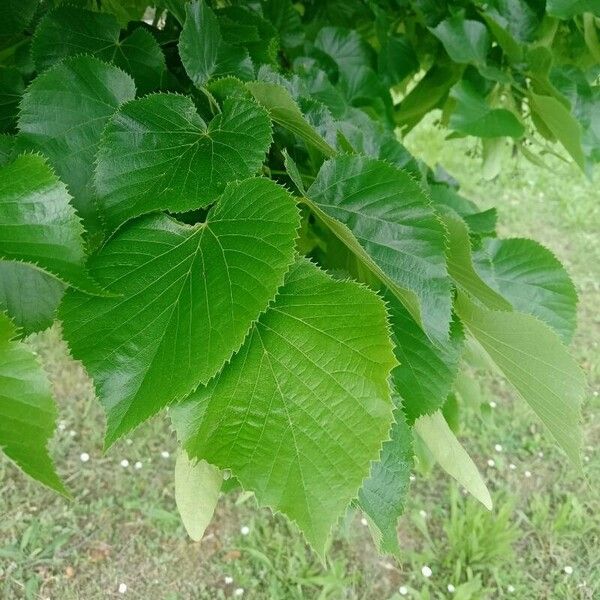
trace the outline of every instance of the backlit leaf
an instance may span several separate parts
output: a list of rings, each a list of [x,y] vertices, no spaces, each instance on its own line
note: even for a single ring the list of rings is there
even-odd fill
[[[423,415],[415,422],[414,429],[440,466],[488,509],[492,510],[492,499],[485,483],[475,464],[458,440],[448,425],[441,412],[437,411],[431,415]]]
[[[193,541],[200,541],[212,519],[218,500],[223,480],[223,476],[221,471],[203,460],[194,461],[190,460],[185,450],[181,450],[177,457],[175,468],[175,498],[178,510],[187,533]]]
[[[561,342],[557,334],[536,318],[522,313],[488,310],[473,303],[466,295],[459,293],[455,308],[466,327],[487,353],[503,375],[516,389],[521,397],[527,402],[549,430],[560,446],[574,463],[580,463],[581,432],[578,421],[585,383],[582,372]]]

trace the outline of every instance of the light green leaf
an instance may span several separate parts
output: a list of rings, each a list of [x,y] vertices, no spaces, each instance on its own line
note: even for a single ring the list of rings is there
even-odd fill
[[[86,258],[82,236],[83,228],[70,202],[71,198],[64,184],[58,179],[41,156],[27,154],[20,156],[13,162],[0,168],[0,259],[25,262],[86,293],[102,293],[101,287],[89,276],[85,266]]]
[[[253,101],[240,98],[227,99],[223,105],[223,111],[206,124],[198,114],[192,100],[188,97],[171,94],[154,94],[125,104],[113,117],[104,131],[97,159],[96,184],[102,213],[111,231],[133,217],[159,210],[182,212],[207,206],[216,200],[228,182],[252,176],[259,170],[271,142],[271,124],[265,111]]]
[[[24,263],[0,260],[0,311],[7,313],[19,329],[19,333],[24,336],[45,329],[51,325],[60,301],[64,293],[65,285],[54,277],[47,274]]]
[[[280,511],[296,522],[315,549],[322,554],[330,529],[356,495],[363,480],[368,474],[371,460],[376,460],[392,423],[392,407],[388,382],[390,371],[395,363],[388,334],[384,304],[373,292],[353,282],[334,280],[306,260],[300,260],[291,270],[275,301],[252,329],[242,348],[223,371],[205,387],[201,387],[172,411],[179,435],[190,456],[204,459],[221,468],[230,468],[245,489],[254,491],[259,503]]]
[[[474,267],[469,236],[469,231],[464,221],[450,211],[440,209],[440,215],[448,234],[446,251],[448,271],[451,277],[458,288],[466,292],[489,308],[510,311],[513,307],[506,299],[486,283]]]
[[[0,449],[30,476],[51,488],[63,494],[68,494],[55,471],[53,463],[47,451],[47,444],[54,430],[57,411],[52,396],[50,383],[32,351],[21,342],[14,341],[16,330],[8,317],[0,312]]]
[[[160,47],[150,32],[139,26],[124,39],[120,39],[120,26],[114,15],[80,9],[70,6],[60,6],[46,15],[41,21],[35,32],[32,45],[32,55],[38,72],[45,70],[65,58],[85,54],[91,54],[104,61],[111,62],[128,72],[134,79],[139,93],[143,94],[158,88],[166,67],[164,56]]]
[[[397,406],[394,412],[395,421],[392,425],[390,433],[390,439],[383,444],[379,461],[373,463],[369,478],[363,483],[358,495],[358,501],[361,508],[366,514],[371,522],[375,540],[380,551],[399,556],[400,552],[397,533],[397,523],[404,510],[406,497],[408,492],[411,471],[413,464],[412,431],[407,423],[401,407]]]
[[[196,86],[203,87],[212,77],[232,75],[248,79],[253,78],[254,70],[248,52],[245,48],[233,46],[223,42],[218,21],[214,13],[203,0],[186,3],[185,7],[186,13],[186,18],[180,37],[178,47],[182,63],[189,77]]]
[[[212,519],[218,501],[223,479],[222,471],[203,460],[194,461],[190,460],[185,450],[180,450],[175,464],[175,499],[180,516],[187,533],[193,541],[200,541]]]
[[[424,414],[429,414],[441,408],[450,390],[457,373],[464,339],[462,328],[459,321],[455,318],[451,323],[449,340],[433,344],[395,296],[388,292],[384,296],[387,305],[395,348],[394,351],[399,363],[392,373],[393,386],[403,400],[403,410],[409,423],[413,423],[415,419]]]
[[[81,360],[95,383],[98,396],[107,411],[107,445],[170,403],[187,395],[201,383],[206,384],[241,345],[252,324],[274,296],[294,256],[294,244],[300,216],[292,197],[271,180],[255,178],[228,185],[219,202],[209,212],[206,222],[191,226],[183,224],[165,215],[150,216],[129,225],[115,235],[90,262],[92,273],[118,297],[93,299],[71,291],[67,293],[59,311],[63,324],[63,331],[75,358]]]
[[[490,511],[492,509],[492,499],[485,483],[475,464],[449,427],[441,412],[437,411],[431,415],[423,415],[414,423],[414,429],[440,466]]]
[[[459,293],[455,306],[458,314],[469,331],[487,353],[501,372],[539,417],[565,452],[574,463],[579,464],[579,455],[581,443],[581,432],[578,424],[580,407],[584,391],[585,381],[582,372],[561,342],[557,334],[535,317],[516,312],[493,311],[477,306],[465,294]]]
[[[400,300],[433,340],[447,340],[451,309],[450,282],[447,274],[444,253],[444,234],[443,229],[421,188],[409,174],[384,162],[366,157],[346,155],[327,161],[322,167],[307,193],[312,206],[332,231]]]
[[[321,152],[326,156],[332,156],[336,154],[336,150],[324,140],[311,124],[307,121],[289,92],[281,85],[275,83],[255,81],[245,84],[254,97],[268,112],[272,120],[276,123],[287,129]]]
[[[581,169],[585,169],[585,158],[582,147],[582,131],[581,126],[577,120],[572,116],[567,108],[555,98],[550,96],[540,95],[530,92],[529,99],[532,113],[537,116],[553,135],[563,146]]]
[[[482,255],[491,261],[492,272],[480,263],[475,265],[479,274],[489,285],[503,295],[517,310],[534,315],[554,329],[567,344],[572,337],[576,326],[577,293],[568,274],[560,262],[549,250],[532,239],[485,239]]]
[[[38,76],[29,87],[22,100],[19,121],[20,134],[18,140],[18,147],[38,150],[47,156],[60,177],[67,185],[74,198],[73,203],[82,218],[88,231],[100,229],[94,201],[95,197],[92,181],[95,158],[103,128],[111,115],[116,111],[120,104],[135,97],[135,88],[133,80],[118,68],[104,63],[91,56],[79,56],[66,59]]]
[[[492,108],[469,82],[462,80],[451,89],[450,96],[456,101],[456,105],[450,117],[449,124],[450,128],[465,134],[485,138],[506,137],[521,138],[526,130],[515,114],[504,108]]]
[[[457,63],[471,63],[477,65],[484,65],[491,43],[488,30],[484,24],[478,21],[468,20],[458,14],[443,21],[430,30],[442,43],[446,51],[452,60]]]
[[[548,14],[558,17],[561,19],[569,19],[578,14],[585,12],[590,12],[600,15],[600,0],[548,0],[546,8]]]

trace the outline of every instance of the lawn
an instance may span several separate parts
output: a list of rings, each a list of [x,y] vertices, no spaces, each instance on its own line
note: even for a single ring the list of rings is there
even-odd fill
[[[600,362],[598,350],[600,319],[600,203],[597,188],[571,165],[549,156],[547,170],[536,167],[506,150],[500,175],[494,181],[482,181],[477,142],[473,140],[446,140],[431,118],[408,136],[408,147],[431,164],[439,162],[463,184],[463,192],[485,206],[498,206],[500,235],[533,237],[552,249],[569,268],[580,295],[580,318],[572,350],[586,373],[589,389],[583,410],[584,444],[583,473],[578,473],[544,433],[532,413],[509,390],[500,378],[482,375],[480,389],[471,389],[472,402],[464,407],[461,437],[488,481],[495,505],[491,514],[466,495],[438,469],[415,471],[408,507],[398,527],[403,554],[399,562],[378,555],[360,513],[350,511],[336,529],[325,566],[305,545],[300,534],[281,517],[257,508],[251,496],[235,493],[223,498],[201,544],[188,540],[176,512],[173,494],[175,439],[164,416],[155,419],[102,454],[104,421],[90,384],[79,364],[69,358],[57,327],[30,340],[52,376],[61,413],[52,451],[74,499],[70,502],[29,481],[6,460],[0,457],[0,599],[81,599],[120,598],[173,600],[235,598],[267,599],[336,598],[384,600],[446,598],[590,599],[600,597],[600,455],[595,451],[600,443]]]

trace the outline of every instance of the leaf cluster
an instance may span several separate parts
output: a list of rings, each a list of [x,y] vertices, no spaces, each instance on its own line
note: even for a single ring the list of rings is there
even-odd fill
[[[495,210],[480,210],[442,169],[433,170],[404,147],[399,138],[436,107],[453,135],[480,136],[489,159],[506,137],[531,160],[543,161],[531,146],[537,140],[559,141],[583,170],[600,158],[597,3],[520,0],[433,3],[426,0],[220,2],[163,0],[151,7],[141,0],[3,3],[0,13],[0,301],[0,446],[26,473],[65,494],[46,448],[57,418],[48,380],[23,338],[58,320],[73,356],[84,364],[107,415],[106,447],[166,408],[183,448],[175,475],[178,504],[190,535],[200,537],[210,519],[223,481],[254,492],[259,503],[290,517],[317,551],[323,554],[332,527],[350,504],[361,507],[383,552],[397,553],[396,522],[402,512],[415,456],[435,460],[489,508],[492,500],[478,471],[451,429],[465,380],[483,363],[502,373],[575,463],[579,455],[578,413],[583,391],[582,375],[566,348],[575,328],[576,294],[569,276],[551,252],[532,240],[497,238]]]

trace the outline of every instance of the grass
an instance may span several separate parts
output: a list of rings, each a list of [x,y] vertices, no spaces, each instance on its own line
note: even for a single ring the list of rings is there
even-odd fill
[[[437,469],[428,474],[416,472],[407,510],[398,527],[403,554],[399,563],[378,555],[359,514],[350,512],[336,530],[325,566],[307,549],[300,534],[282,518],[256,508],[252,497],[235,494],[223,498],[202,543],[188,541],[177,516],[173,496],[174,436],[162,418],[155,419],[103,455],[102,450],[103,418],[81,367],[69,358],[56,328],[31,340],[51,375],[61,411],[61,424],[51,449],[75,499],[68,502],[24,478],[7,460],[0,459],[0,597],[9,599],[93,599],[120,598],[180,600],[232,598],[239,587],[249,599],[358,599],[445,598],[592,599],[600,595],[600,457],[594,451],[600,441],[599,417],[600,361],[598,357],[600,286],[600,204],[595,186],[569,165],[551,157],[547,171],[505,154],[501,176],[490,182],[481,180],[477,143],[473,139],[447,141],[431,119],[409,135],[408,146],[431,163],[439,162],[463,183],[463,192],[486,206],[498,205],[500,233],[505,236],[532,236],[551,248],[570,269],[580,296],[580,324],[572,348],[591,386],[582,414],[585,437],[583,474],[578,474],[546,436],[527,408],[516,400],[500,379],[488,376],[482,380],[482,407],[464,409],[463,440],[487,479],[496,505],[489,514]],[[431,578],[422,577],[422,566],[431,568]],[[129,586],[124,596],[117,591],[120,582]],[[90,454],[89,462],[80,461],[82,451]],[[241,535],[241,526],[249,527],[249,535]]]

